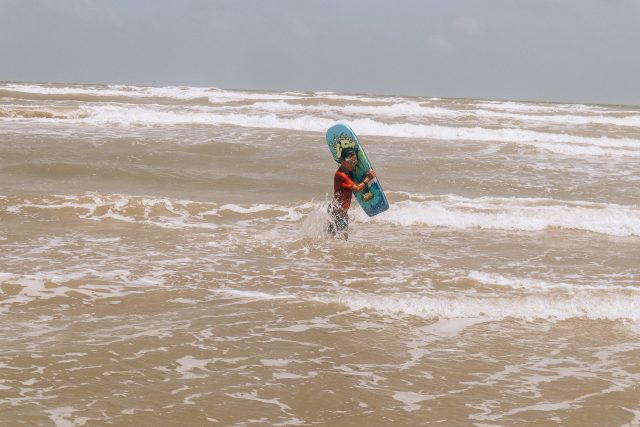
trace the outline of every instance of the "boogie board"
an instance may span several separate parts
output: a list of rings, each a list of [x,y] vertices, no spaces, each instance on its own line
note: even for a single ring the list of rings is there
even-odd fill
[[[373,168],[372,167],[363,148],[352,129],[347,125],[342,123],[338,123],[328,129],[326,136],[326,140],[330,151],[335,161],[340,164],[340,156],[342,149],[349,147],[355,150],[357,158],[357,165],[353,172],[356,184],[362,182],[366,176],[367,171]],[[357,201],[368,216],[374,216],[388,209],[389,205],[377,177],[368,184],[368,186],[362,192],[354,192]]]

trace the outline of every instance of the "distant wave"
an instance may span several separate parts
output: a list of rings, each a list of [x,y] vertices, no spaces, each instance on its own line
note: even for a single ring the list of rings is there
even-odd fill
[[[527,110],[520,112],[508,112],[477,108],[456,109],[419,102],[406,100],[386,105],[375,105],[353,104],[340,105],[318,104],[310,105],[293,103],[285,101],[258,101],[248,106],[226,107],[230,109],[245,110],[249,108],[274,113],[306,113],[315,112],[321,114],[339,114],[353,116],[365,116],[401,118],[435,118],[449,120],[457,120],[466,119],[467,121],[485,119],[507,120],[528,123],[551,123],[569,126],[584,125],[608,125],[632,127],[640,127],[640,112],[613,113],[609,112],[585,110],[579,114],[570,114],[560,109],[554,110],[557,114],[526,114]]]
[[[147,126],[196,124],[217,126],[224,125],[269,129],[282,129],[315,132],[323,132],[334,123],[336,119],[331,118],[303,115],[292,117],[282,117],[274,113],[264,114],[244,114],[234,113],[222,114],[216,111],[199,108],[182,108],[178,110],[167,107],[158,106],[106,104],[107,105],[85,105],[73,110],[67,108],[59,110],[46,109],[42,110],[16,108],[11,111],[6,107],[0,109],[0,117],[36,120],[47,120],[63,117],[65,121],[103,125],[129,126],[138,125]],[[505,128],[461,127],[426,124],[400,123],[386,123],[368,118],[350,120],[350,124],[359,135],[446,140],[473,141],[511,143],[530,146],[539,149],[567,155],[610,155],[640,157],[640,140],[625,138],[589,137],[559,133],[541,132],[516,128]]]
[[[414,200],[407,200],[394,203],[386,214],[375,217],[375,221],[404,226],[423,225],[461,229],[470,229],[474,228],[504,230],[539,231],[556,228],[561,229],[585,231],[616,236],[640,236],[640,209],[636,206],[628,206],[612,204],[574,201],[563,201],[552,199],[534,199],[483,197],[472,199],[451,195],[443,195]]]
[[[4,122],[58,124],[88,124],[107,129],[127,129],[181,125],[228,126],[324,133],[337,120],[347,120],[358,135],[447,141],[494,142],[528,147],[542,152],[573,156],[640,157],[640,138],[635,138],[634,128],[640,129],[640,112],[583,105],[479,101],[458,102],[451,100],[445,102],[423,98],[380,97],[319,93],[229,91],[216,88],[182,87],[144,87],[120,85],[73,85],[0,83],[0,96],[11,101],[0,105],[0,120]]]
[[[456,116],[462,114],[474,114],[478,111],[487,116],[496,117],[525,118],[551,120],[559,123],[567,120],[582,123],[611,123],[621,125],[636,126],[639,120],[640,112],[630,109],[616,110],[597,106],[578,104],[548,104],[508,101],[478,101],[466,100],[464,109],[458,109],[462,104],[449,100],[457,107],[453,108],[445,108],[434,103],[442,101],[438,98],[413,98],[341,94],[329,92],[278,92],[239,90],[228,90],[212,87],[175,86],[151,87],[124,85],[73,85],[0,82],[0,94],[7,96],[50,95],[54,97],[67,96],[71,99],[76,96],[83,100],[88,96],[95,98],[117,98],[134,100],[138,98],[164,98],[182,101],[206,98],[213,104],[240,101],[252,101],[265,104],[255,106],[260,107],[295,110],[300,108],[321,111],[332,107],[328,105],[322,105],[322,101],[336,101],[349,103],[341,106],[346,113],[404,115],[428,116],[433,114],[447,116]],[[299,100],[314,101],[315,104],[295,104]],[[616,117],[611,114],[625,115],[630,117]],[[294,101],[290,105],[283,101]]]
[[[58,97],[66,97],[71,100],[78,96],[82,100],[87,99],[82,97],[131,99],[140,98],[166,98],[178,100],[189,100],[201,98],[209,99],[213,102],[219,102],[245,100],[266,100],[297,99],[305,96],[301,94],[285,93],[231,91],[215,88],[180,86],[148,87],[121,85],[70,85],[66,86],[41,84],[0,83],[0,96],[21,96],[38,95],[51,96],[54,100]]]

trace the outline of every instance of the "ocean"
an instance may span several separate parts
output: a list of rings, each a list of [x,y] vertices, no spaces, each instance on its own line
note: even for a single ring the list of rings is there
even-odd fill
[[[360,95],[320,92],[270,92],[191,87],[152,87],[1,82],[0,91],[0,425],[235,426],[640,426],[640,107]],[[324,132],[337,121],[347,122],[359,136],[390,202],[390,210],[369,219],[353,200],[348,241],[327,237],[325,230],[336,165],[327,149]]]

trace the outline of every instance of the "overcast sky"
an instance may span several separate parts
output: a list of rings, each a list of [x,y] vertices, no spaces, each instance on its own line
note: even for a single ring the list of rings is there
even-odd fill
[[[640,0],[190,0],[0,0],[0,80],[17,81],[209,86],[232,89],[306,90],[446,97],[622,104],[640,105]]]

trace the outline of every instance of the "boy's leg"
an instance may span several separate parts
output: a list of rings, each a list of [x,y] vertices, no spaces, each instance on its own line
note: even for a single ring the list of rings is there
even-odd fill
[[[336,215],[335,224],[336,231],[346,240],[348,239],[348,221],[349,223],[348,214],[346,213],[342,213],[338,215]]]

